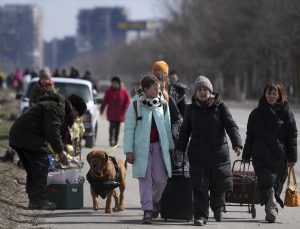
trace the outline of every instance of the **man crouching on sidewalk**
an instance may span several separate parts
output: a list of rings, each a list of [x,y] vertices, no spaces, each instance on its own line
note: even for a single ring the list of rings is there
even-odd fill
[[[59,94],[48,94],[37,103],[20,116],[14,123],[11,128],[9,134],[9,145],[17,152],[24,167],[27,173],[26,191],[29,199],[28,209],[37,209],[52,210],[56,208],[56,204],[47,200],[47,180],[49,163],[48,158],[49,151],[48,144],[50,144],[55,153],[57,153],[60,161],[63,165],[67,163],[67,158],[64,152],[62,136],[67,131],[68,125],[68,120],[83,115],[87,108],[84,100],[79,96],[73,94],[68,97],[68,99]]]

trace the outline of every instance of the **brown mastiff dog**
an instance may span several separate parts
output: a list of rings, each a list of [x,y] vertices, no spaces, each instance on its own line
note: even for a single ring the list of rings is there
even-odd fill
[[[90,189],[93,201],[93,209],[98,210],[100,206],[98,198],[99,194],[103,199],[107,196],[105,212],[108,213],[112,213],[112,211],[120,211],[124,210],[124,196],[126,172],[126,162],[123,164],[122,160],[114,157],[110,157],[105,151],[98,150],[94,150],[87,154],[87,160],[90,166],[89,171],[87,175],[87,179],[90,184]],[[120,193],[120,198],[115,190],[115,187],[119,187]],[[115,205],[114,209],[112,209],[112,196],[115,201]]]

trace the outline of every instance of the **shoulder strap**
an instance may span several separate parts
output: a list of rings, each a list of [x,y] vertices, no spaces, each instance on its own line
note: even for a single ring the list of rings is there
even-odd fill
[[[137,117],[137,101],[135,100],[134,99],[133,104],[136,115]]]
[[[133,103],[134,109],[136,114],[137,120],[141,120],[142,118],[142,117],[138,115],[137,104],[137,100],[134,100]]]
[[[162,101],[164,102],[162,102],[164,114],[166,113],[167,106],[167,102]]]

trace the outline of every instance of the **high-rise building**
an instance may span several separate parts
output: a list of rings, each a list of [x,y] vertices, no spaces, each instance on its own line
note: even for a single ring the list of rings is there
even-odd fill
[[[102,52],[118,43],[126,43],[126,31],[118,29],[118,23],[126,21],[127,19],[124,8],[116,7],[106,7],[104,8],[100,8],[88,9],[80,10],[78,17],[77,42],[77,47],[79,52]]]
[[[44,64],[52,69],[59,68],[63,67],[69,63],[76,55],[77,54],[76,41],[75,37],[69,36],[68,36],[61,39],[54,39],[49,42],[45,42],[44,49]]]
[[[43,66],[43,30],[42,32],[43,14],[42,9],[36,5],[5,5],[0,7],[0,61],[7,61],[11,63],[16,67],[21,68],[39,68]]]

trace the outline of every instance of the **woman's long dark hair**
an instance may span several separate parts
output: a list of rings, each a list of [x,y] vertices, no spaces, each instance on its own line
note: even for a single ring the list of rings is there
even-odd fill
[[[286,93],[284,87],[282,83],[272,83],[274,84],[269,84],[265,86],[264,91],[264,95],[268,92],[269,92],[273,89],[277,91],[279,96],[278,97],[277,103],[281,104],[282,106],[286,101],[287,103],[287,98]]]

